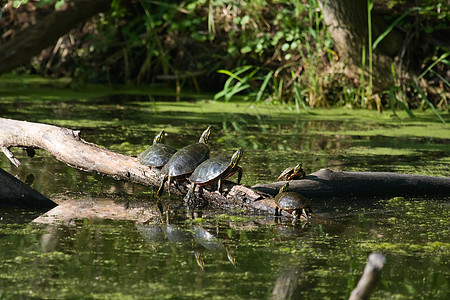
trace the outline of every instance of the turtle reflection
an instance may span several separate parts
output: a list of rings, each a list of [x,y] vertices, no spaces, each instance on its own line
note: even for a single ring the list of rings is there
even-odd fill
[[[205,268],[205,263],[203,257],[203,252],[208,251],[226,254],[229,261],[234,265],[235,263],[235,259],[227,247],[223,244],[219,238],[200,226],[194,226],[186,228],[172,224],[138,224],[137,229],[154,250],[163,243],[168,242],[181,251],[193,252],[199,267],[203,269]]]
[[[282,239],[295,239],[299,237],[309,230],[312,226],[310,222],[305,222],[293,224],[290,222],[279,222],[279,220],[275,220],[274,224],[273,231],[274,232],[276,237],[278,237]]]

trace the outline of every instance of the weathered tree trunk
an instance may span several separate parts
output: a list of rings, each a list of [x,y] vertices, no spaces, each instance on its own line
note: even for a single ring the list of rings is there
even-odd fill
[[[150,168],[139,163],[137,158],[119,154],[85,141],[80,138],[79,132],[68,129],[50,125],[0,118],[0,148],[15,165],[21,164],[8,148],[13,147],[25,147],[40,148],[49,152],[59,160],[69,165],[83,170],[99,172],[119,180],[124,180],[156,187],[159,183],[159,179]],[[389,196],[417,196],[450,195],[450,178],[390,173],[364,172],[334,172],[327,169],[323,169],[309,175],[304,179],[291,182],[292,190],[302,193],[311,199],[313,208],[317,207],[317,202],[324,206],[335,197],[350,198],[354,196],[360,197]],[[207,201],[218,204],[223,207],[248,209],[273,214],[275,206],[271,197],[276,193],[282,182],[255,185],[253,189],[227,181],[224,184],[225,196],[220,195],[215,189],[197,188],[197,196]],[[170,187],[172,192],[179,195],[184,195],[187,190],[187,181],[180,181]]]
[[[336,49],[342,62],[343,60],[346,66],[345,70],[348,76],[357,80],[360,78],[362,59],[363,47],[365,47],[366,59],[365,57],[366,72],[368,72],[368,50],[370,46],[368,43],[368,25],[367,0],[341,0],[343,1],[333,0],[327,1],[323,0],[319,0],[322,9],[325,22],[334,41]],[[404,38],[399,32],[394,30],[378,45],[373,54],[373,86],[375,91],[382,91],[387,89],[394,84],[394,80],[392,76],[391,67],[394,57],[401,50]],[[388,26],[381,16],[372,11],[372,43]]]
[[[40,53],[46,47],[50,46],[66,33],[82,22],[87,20],[98,13],[109,9],[111,0],[97,0],[93,1],[87,0],[73,0],[65,4],[63,8],[52,13],[35,25],[29,27],[12,39],[0,46],[0,74],[8,72],[17,67],[26,63],[34,56]]]

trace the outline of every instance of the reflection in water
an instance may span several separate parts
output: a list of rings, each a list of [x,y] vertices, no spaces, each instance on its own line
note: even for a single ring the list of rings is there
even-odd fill
[[[300,291],[300,287],[298,283],[300,268],[295,266],[289,266],[281,272],[279,276],[276,281],[270,297],[271,300],[279,300],[296,299],[300,299],[302,298],[299,292]]]
[[[281,239],[295,239],[299,237],[311,228],[312,224],[309,222],[303,221],[305,222],[297,222],[294,224],[291,222],[280,222],[279,219],[281,218],[276,217],[275,220],[275,224],[273,227],[273,231],[275,235]]]
[[[136,226],[139,232],[153,249],[157,250],[158,246],[164,241],[165,237],[163,232],[159,224],[155,224],[150,223],[146,224],[137,224]]]
[[[230,262],[234,265],[235,265],[235,259],[228,247],[225,247],[219,239],[214,235],[210,233],[210,232],[199,226],[195,226],[193,227],[194,235],[194,239],[197,243],[201,245],[206,249],[214,252],[225,253],[227,254],[227,257]]]
[[[42,234],[41,236],[40,243],[42,251],[47,253],[52,252],[56,250],[58,245],[59,245],[60,238],[62,237],[62,232],[59,227],[53,226],[51,225],[46,228],[47,233]]]
[[[228,259],[234,266],[235,262],[235,259],[228,248],[224,246],[220,239],[200,226],[193,226],[187,229],[181,227],[173,224],[164,224],[160,225],[156,224],[137,224],[137,229],[151,246],[156,251],[163,241],[167,241],[182,251],[189,252],[193,252],[197,262],[201,269],[205,268],[203,253],[205,250],[217,253],[226,253]]]
[[[435,201],[402,201],[397,205],[391,201],[388,211],[366,206],[372,203],[359,199],[350,199],[343,205],[340,200],[328,199],[325,203],[314,204],[335,215],[333,222],[292,225],[288,223],[253,226],[237,223],[235,227],[221,224],[221,232],[227,233],[227,240],[212,232],[200,234],[211,238],[194,239],[196,228],[177,223],[178,229],[168,225],[131,223],[116,221],[92,222],[84,220],[69,228],[62,226],[39,228],[23,225],[36,217],[2,208],[0,222],[0,298],[11,299],[47,298],[150,299],[173,298],[280,299],[295,298],[300,294],[309,299],[344,299],[349,293],[349,286],[357,280],[368,253],[377,249],[385,251],[391,257],[383,275],[383,285],[374,299],[399,298],[449,299],[449,205]],[[54,124],[81,130],[84,139],[124,154],[133,155],[145,149],[155,134],[162,128],[168,130],[167,143],[179,147],[185,146],[205,124],[213,124],[217,130],[211,142],[212,156],[224,154],[243,146],[247,154],[241,165],[245,171],[242,182],[247,185],[274,181],[286,166],[302,161],[307,174],[326,167],[358,171],[397,171],[449,176],[448,138],[435,139],[422,136],[434,126],[433,122],[421,121],[414,124],[386,124],[349,117],[349,121],[311,120],[301,114],[283,115],[279,113],[252,115],[208,111],[209,104],[172,104],[135,102],[131,96],[120,105],[107,100],[39,101],[38,97],[28,100],[21,98],[2,105],[7,117]],[[14,151],[23,166],[16,168],[7,160],[0,160],[0,166],[24,181],[28,174],[36,174],[31,186],[49,197],[68,191],[78,196],[111,194],[133,200],[149,199],[149,189],[138,185],[126,184],[66,166],[44,151],[38,150],[32,160],[22,151]],[[235,258],[207,254],[226,253],[229,244],[238,260],[236,268],[230,262]],[[353,215],[355,211],[362,209],[376,213]],[[205,268],[204,256],[207,261],[207,272],[202,272],[198,266]],[[212,228],[203,224],[198,232]],[[385,135],[394,129],[396,134]],[[149,246],[143,247],[143,238]],[[182,106],[184,110],[173,111]]]

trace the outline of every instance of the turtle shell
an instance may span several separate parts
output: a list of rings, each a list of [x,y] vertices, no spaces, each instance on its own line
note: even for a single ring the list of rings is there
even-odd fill
[[[197,167],[189,178],[190,181],[196,184],[200,185],[208,183],[213,181],[226,171],[230,164],[230,158],[224,157],[215,157],[207,160],[203,162]]]
[[[165,144],[157,143],[150,146],[144,151],[138,157],[141,164],[149,166],[153,168],[160,168],[164,166],[177,151],[174,147]]]
[[[310,205],[308,200],[299,194],[295,192],[282,192],[278,194],[277,194],[274,199],[275,203],[279,209],[283,210],[289,213],[291,213],[296,210],[304,208],[309,208]]]
[[[194,171],[196,167],[204,161],[209,158],[209,148],[206,144],[202,143],[196,143],[184,147],[176,152],[164,166],[161,171],[163,175],[167,175],[171,177],[177,177],[190,174]]]
[[[286,168],[283,172],[282,170],[282,172],[277,179],[280,180],[293,180],[302,178],[306,175],[302,167],[298,173],[293,172],[295,171],[295,166],[294,166]]]

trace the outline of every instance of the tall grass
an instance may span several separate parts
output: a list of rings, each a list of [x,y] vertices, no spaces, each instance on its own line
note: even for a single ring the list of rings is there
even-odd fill
[[[323,16],[316,0],[309,0],[307,4],[295,0],[295,9],[281,9],[284,17],[277,26],[278,30],[265,33],[268,44],[264,44],[265,51],[274,53],[273,57],[259,64],[243,65],[230,70],[220,69],[219,73],[228,76],[221,91],[215,95],[215,99],[221,99],[228,101],[239,94],[242,99],[251,101],[292,102],[298,112],[302,108],[308,111],[308,107],[328,105],[323,90],[323,83],[328,80],[322,70],[324,58],[332,59],[338,55],[332,49],[333,44],[324,24]],[[258,47],[251,48],[251,44],[240,50],[250,57],[252,53],[249,49],[257,50]],[[279,62],[274,62],[275,57]]]
[[[372,54],[378,45],[394,28],[397,24],[409,14],[415,11],[420,11],[424,9],[420,7],[414,7],[406,11],[389,25],[385,31],[381,33],[379,37],[372,44],[372,34],[371,17],[373,6],[373,0],[367,0],[368,14],[368,27],[369,51],[369,84],[370,92],[372,89],[372,61],[373,59]],[[391,70],[394,80],[394,84],[387,92],[389,96],[391,109],[396,116],[396,105],[398,105],[408,113],[409,117],[413,118],[415,117],[408,105],[402,87],[398,84],[399,80],[397,78],[394,65],[391,63]],[[422,89],[413,81],[410,84],[416,92],[420,95],[423,100],[432,110],[441,122],[445,124],[446,122],[436,109],[434,105],[426,96]],[[450,52],[448,50],[438,58],[420,74],[416,80],[417,84],[428,72],[431,72],[433,67],[441,61],[446,62],[445,58],[449,56]],[[364,70],[364,59],[365,55],[363,54],[362,70]],[[364,85],[364,81],[362,77],[361,85]],[[444,81],[450,88],[450,84],[444,80]]]

